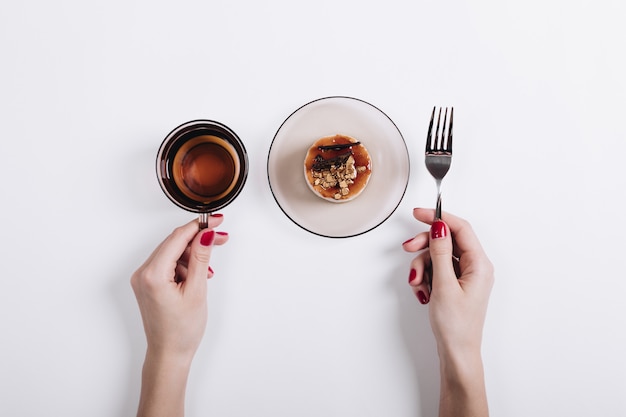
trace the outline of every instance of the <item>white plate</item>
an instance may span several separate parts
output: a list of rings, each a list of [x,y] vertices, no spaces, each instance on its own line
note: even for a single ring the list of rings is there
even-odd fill
[[[368,232],[383,223],[398,207],[407,188],[409,176],[409,159],[407,147],[401,133],[392,120],[379,109],[362,100],[348,97],[327,97],[310,102],[296,110],[281,125],[274,137],[268,155],[268,179],[273,196],[281,209],[295,224],[312,233],[326,237],[337,238],[351,237]],[[366,147],[372,160],[372,173],[366,189],[353,200],[342,203],[333,203],[316,196],[307,186],[303,172],[303,164],[308,148],[320,137],[341,134],[355,138]]]

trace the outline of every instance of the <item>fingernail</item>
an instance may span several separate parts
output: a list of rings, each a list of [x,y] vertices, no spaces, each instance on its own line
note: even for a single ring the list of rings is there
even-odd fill
[[[408,282],[411,283],[416,277],[416,270],[412,268],[410,271]]]
[[[228,233],[227,232],[217,231],[219,232],[215,232],[219,235],[224,236],[228,236]]]
[[[418,291],[417,296],[418,299],[421,304],[426,304],[428,303],[428,299],[426,295],[422,290]]]
[[[433,239],[437,239],[446,237],[447,233],[445,222],[438,220],[431,225],[431,238]]]
[[[414,238],[411,238],[402,243],[402,245],[404,245],[412,241]]]
[[[208,266],[208,271],[210,274],[214,274],[214,272],[212,268],[210,267],[212,266]]]
[[[215,213],[210,215],[212,217],[219,218],[223,217],[223,214],[219,213]]]
[[[200,241],[201,245],[206,246],[210,246],[213,242],[215,234],[215,230],[209,230],[202,235]]]

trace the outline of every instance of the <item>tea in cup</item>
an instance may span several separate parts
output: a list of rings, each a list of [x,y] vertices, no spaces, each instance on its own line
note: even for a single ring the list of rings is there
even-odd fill
[[[159,149],[156,163],[157,175],[161,188],[169,199],[181,208],[199,214],[201,227],[206,228],[210,213],[221,209],[229,204],[239,195],[247,179],[248,167],[247,153],[241,140],[232,130],[223,124],[212,120],[195,120],[183,124],[171,131],[163,141]]]

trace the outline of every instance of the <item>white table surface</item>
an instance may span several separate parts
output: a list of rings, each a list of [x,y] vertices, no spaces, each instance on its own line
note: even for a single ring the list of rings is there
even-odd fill
[[[132,272],[170,230],[194,217],[166,200],[155,179],[154,160],[160,142],[175,125],[198,117],[219,120],[237,131],[249,151],[251,172],[244,192],[223,212],[230,243],[215,250],[209,291],[210,315],[206,334],[195,360],[188,387],[187,416],[349,416],[436,416],[439,389],[437,359],[426,308],[418,304],[406,284],[412,255],[402,251],[400,243],[426,228],[411,217],[412,207],[434,205],[435,187],[423,165],[423,145],[432,105],[455,105],[455,157],[444,186],[444,208],[471,220],[497,270],[485,331],[483,350],[490,407],[493,416],[626,416],[626,285],[623,262],[626,121],[624,1],[371,1],[341,0],[311,2],[271,1],[5,1],[0,5],[0,100],[2,203],[0,222],[0,416],[129,416],[135,414],[145,342],[139,313],[128,281]],[[277,128],[292,111],[311,100],[333,95],[355,96],[380,108],[399,126],[411,155],[410,185],[397,211],[382,226],[351,239],[327,239],[297,228],[277,207],[267,182],[266,155]],[[321,251],[342,254],[353,261],[333,260],[331,270],[320,269],[311,256]]]

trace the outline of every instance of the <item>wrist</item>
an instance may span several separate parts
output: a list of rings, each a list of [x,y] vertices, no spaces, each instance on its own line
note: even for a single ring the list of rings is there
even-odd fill
[[[448,351],[438,353],[440,357],[441,378],[440,405],[439,416],[478,416],[485,417],[489,415],[482,358],[479,350],[464,350],[460,349],[454,352]]]
[[[441,381],[441,408],[448,410],[461,406],[460,410],[464,408],[466,412],[470,410],[481,410],[476,413],[461,414],[454,412],[450,414],[445,412],[441,415],[488,415],[485,389],[484,372],[480,347],[475,349],[439,350]]]
[[[171,372],[176,372],[177,374],[189,372],[194,355],[193,353],[187,353],[177,352],[165,349],[156,348],[148,346],[145,357],[144,367],[149,366],[148,367],[156,369],[166,369]]]
[[[183,337],[178,337],[172,334],[172,337],[147,337],[147,345],[146,356],[164,362],[181,365],[187,364],[191,364],[199,345],[199,339],[198,341]]]
[[[462,381],[466,379],[472,379],[477,374],[483,375],[483,371],[482,356],[479,348],[474,348],[452,349],[439,347],[438,350],[442,378],[452,378],[455,380]]]
[[[191,358],[179,355],[169,355],[165,352],[148,348],[146,354],[142,374],[142,383],[140,401],[137,416],[142,417],[146,416],[155,417],[184,416],[184,401],[187,381],[191,364]]]

